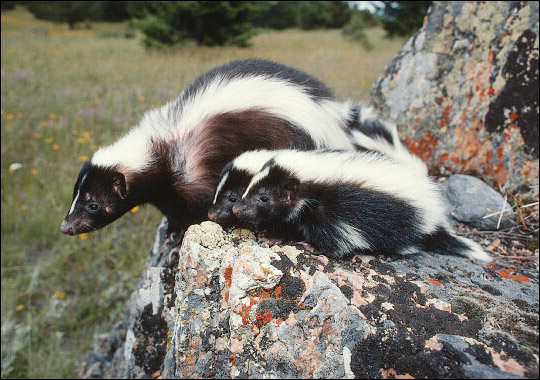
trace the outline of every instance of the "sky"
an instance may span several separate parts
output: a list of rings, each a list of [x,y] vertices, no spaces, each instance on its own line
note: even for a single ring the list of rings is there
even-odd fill
[[[356,5],[360,10],[366,9],[371,11],[375,11],[376,9],[374,5],[372,4],[382,5],[382,2],[378,1],[349,1],[349,3]]]

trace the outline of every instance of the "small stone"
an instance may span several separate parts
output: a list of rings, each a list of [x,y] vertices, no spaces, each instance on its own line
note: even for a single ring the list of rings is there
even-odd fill
[[[510,205],[506,202],[502,196],[482,181],[469,175],[456,174],[449,177],[447,181],[441,184],[442,192],[448,201],[449,211],[449,215],[456,220],[461,222],[468,223],[480,229],[487,230],[496,230],[500,214],[487,217],[487,215],[494,214],[503,209],[503,203],[505,211],[499,228],[505,228],[511,226],[515,223],[515,214]]]

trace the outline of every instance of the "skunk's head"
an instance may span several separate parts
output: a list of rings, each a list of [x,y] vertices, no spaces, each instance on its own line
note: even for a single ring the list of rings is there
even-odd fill
[[[233,162],[229,162],[222,171],[219,178],[212,206],[208,209],[208,218],[213,221],[227,227],[242,224],[242,222],[233,214],[232,209],[235,203],[239,201],[251,177],[248,173],[243,170],[239,170],[233,166]]]
[[[87,162],[81,170],[74,188],[72,204],[68,213],[61,225],[60,229],[64,234],[71,235],[94,231],[101,228],[117,219],[132,207],[133,207],[128,200],[128,189],[125,176],[120,172],[112,168],[99,167]]]
[[[252,224],[259,226],[263,226],[269,224],[280,223],[286,220],[291,211],[298,202],[297,192],[298,194],[299,181],[278,167],[270,165],[254,176],[246,191],[238,202],[233,206],[232,211],[234,215],[240,219]]]
[[[226,189],[220,193],[216,200],[209,209],[208,214],[208,218],[212,221],[218,223],[223,226],[231,226],[239,223],[239,219],[233,214],[232,209],[236,202],[239,201],[242,195],[242,191],[233,189]]]

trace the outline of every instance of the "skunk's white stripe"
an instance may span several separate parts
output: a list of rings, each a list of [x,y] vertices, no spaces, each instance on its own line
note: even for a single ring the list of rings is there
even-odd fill
[[[109,167],[119,165],[137,171],[143,169],[150,164],[150,152],[149,150],[151,141],[142,132],[142,128],[151,128],[145,125],[147,123],[144,118],[139,128],[133,129],[123,137],[113,144],[102,148],[95,152],[90,162],[96,166]]]
[[[243,198],[248,194],[252,187],[265,177],[268,175],[270,169],[271,168],[267,167],[262,170],[256,174],[254,175],[244,193],[241,198]]]
[[[285,218],[287,222],[291,222],[295,221],[298,217],[300,212],[304,206],[308,206],[308,201],[304,200],[306,199],[301,199],[301,200],[297,202],[295,206],[293,208]]]
[[[391,146],[384,138],[371,138],[356,130],[351,132],[353,139],[359,145],[371,150],[377,151],[386,155],[394,159],[398,162],[406,165],[419,171],[425,175],[429,174],[427,168],[424,162],[418,157],[408,151],[406,147],[404,147],[398,139],[394,139],[395,143],[395,146]]]
[[[279,150],[272,151],[270,150],[257,150],[253,151],[250,151],[243,153],[233,160],[233,167],[241,170],[245,170],[253,174],[257,173],[262,168],[264,164],[272,158]]]
[[[71,215],[73,212],[75,208],[75,206],[79,198],[80,194],[80,190],[87,176],[87,173],[85,173],[78,187],[77,193],[75,198],[74,199],[69,212],[68,215]]]
[[[318,147],[323,147],[329,144],[334,148],[352,149],[351,144],[344,130],[350,105],[329,100],[323,100],[318,103],[314,101],[302,87],[276,77],[258,76],[250,76],[230,79],[217,76],[202,89],[189,98],[179,109],[180,113],[177,118],[179,122],[178,129],[184,131],[197,125],[210,115],[250,109],[258,109],[265,110],[291,121],[305,130],[315,141]]]
[[[96,151],[91,163],[102,166],[113,166],[119,164],[137,172],[149,165],[150,155],[149,149],[152,141],[167,140],[181,141],[181,138],[214,115],[230,112],[252,109],[264,110],[289,121],[306,131],[314,140],[317,147],[328,147],[334,149],[354,149],[345,129],[352,103],[327,100],[314,101],[302,87],[279,78],[263,76],[248,76],[240,78],[228,78],[217,76],[202,88],[182,101],[182,96],[176,101],[146,113],[139,125],[114,144]]]
[[[344,252],[348,252],[352,250],[365,249],[367,250],[371,248],[371,246],[358,229],[351,225],[340,221],[335,227],[339,232],[335,235],[346,239],[341,239],[338,243],[340,250]]]
[[[228,172],[226,173],[225,173],[218,184],[216,188],[215,196],[213,202],[214,206],[216,204],[217,198],[222,188],[227,180],[229,176],[229,172]]]

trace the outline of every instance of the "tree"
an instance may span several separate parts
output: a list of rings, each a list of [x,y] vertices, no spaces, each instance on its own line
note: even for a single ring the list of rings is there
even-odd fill
[[[72,30],[77,23],[87,20],[121,21],[129,18],[126,8],[129,1],[33,1],[28,2],[22,2],[27,8],[36,18],[49,20],[57,22],[67,22]]]
[[[253,17],[251,21],[254,26],[280,30],[288,28],[298,27],[298,11],[301,1],[270,1],[267,9]]]
[[[147,46],[171,45],[190,38],[201,45],[230,45],[247,46],[249,39],[255,32],[250,20],[270,5],[265,2],[249,1],[181,1],[177,2],[167,1],[143,1],[141,2],[129,2],[128,11],[131,16],[136,18],[135,25],[145,33],[146,37],[144,41]]]
[[[375,27],[381,23],[380,17],[373,13],[367,10],[359,10],[355,9],[348,23],[342,27],[342,32],[343,36],[348,39],[360,43],[365,50],[372,50],[374,47],[368,39],[364,29]]]
[[[411,35],[417,31],[422,25],[426,14],[433,1],[383,1],[384,5],[383,12],[383,26],[384,28],[390,36],[404,36]]]
[[[67,22],[70,29],[73,29],[77,23],[91,18],[95,11],[96,2],[86,1],[29,1],[27,5],[28,10],[38,19],[44,19],[59,22]]]
[[[298,26],[302,29],[307,30],[321,28],[340,28],[348,22],[352,14],[352,10],[346,2],[340,1],[300,1],[298,9]]]

